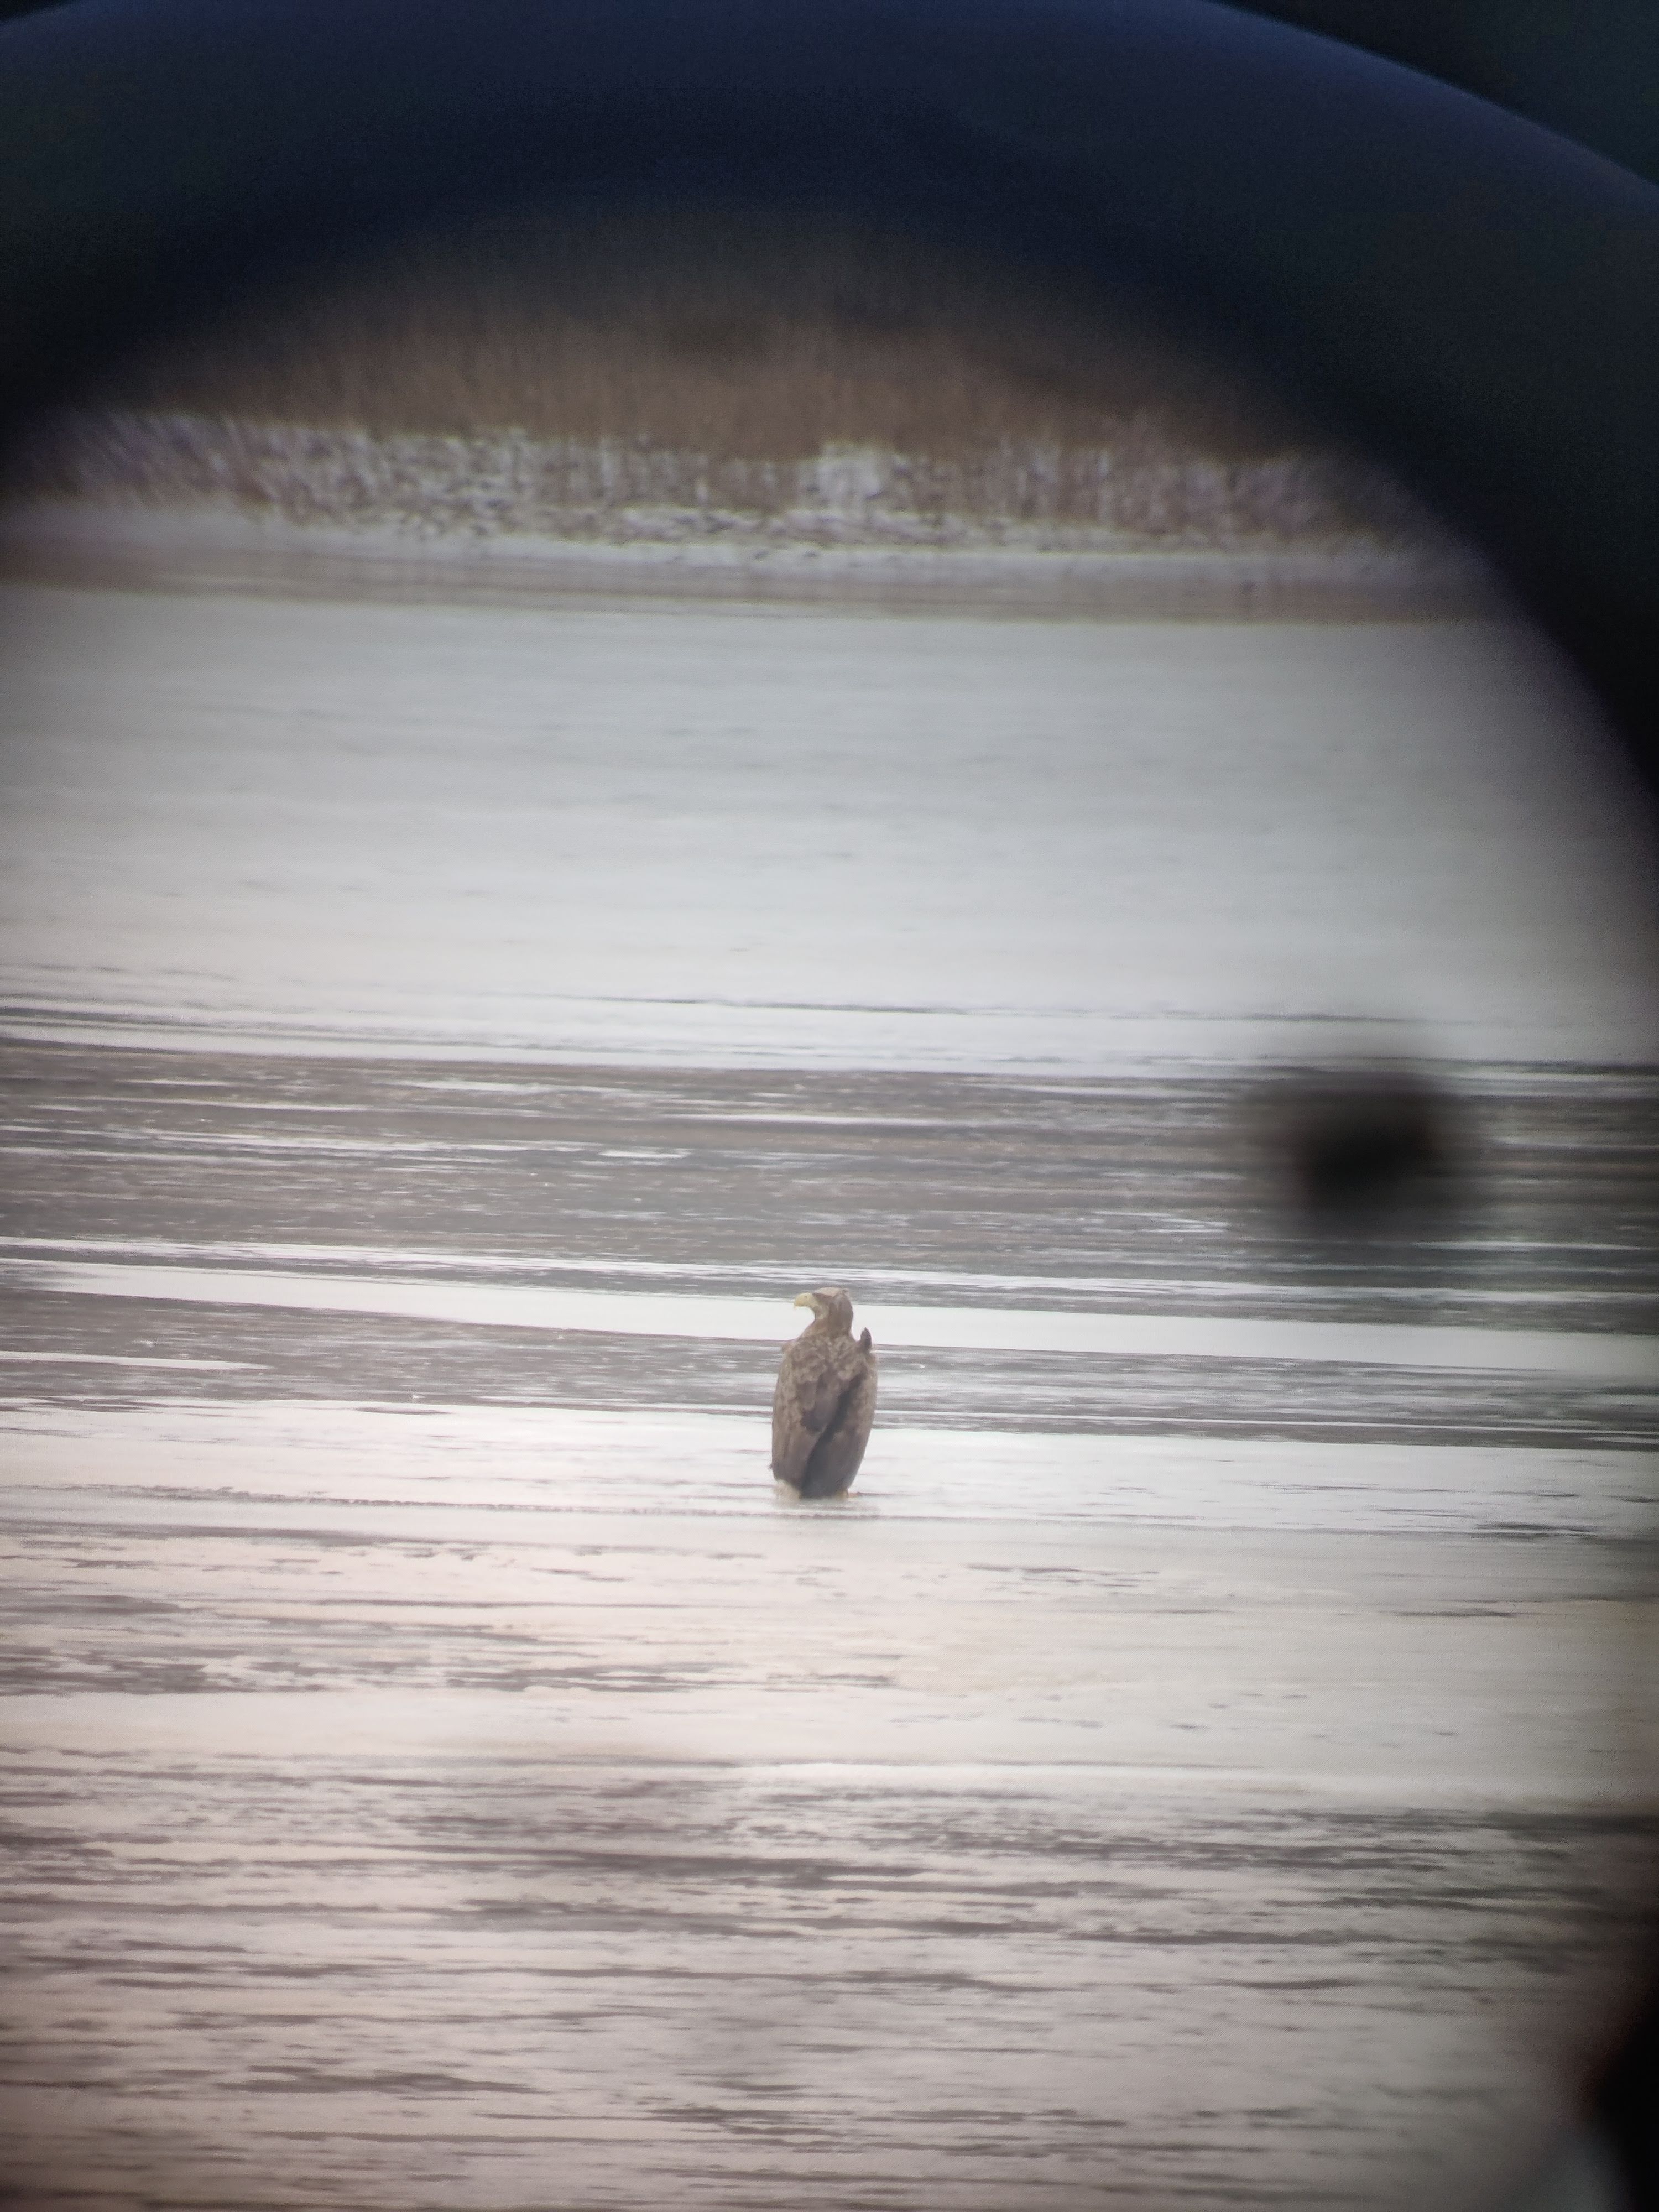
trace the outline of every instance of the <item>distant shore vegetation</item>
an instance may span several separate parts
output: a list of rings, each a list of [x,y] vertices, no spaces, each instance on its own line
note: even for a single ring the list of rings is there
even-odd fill
[[[233,503],[303,521],[611,537],[712,532],[943,542],[1010,529],[1152,542],[1369,538],[1395,544],[1432,538],[1433,524],[1386,474],[1340,449],[1240,372],[1181,342],[1127,298],[1080,295],[1021,265],[845,222],[707,212],[560,221],[522,213],[427,237],[368,262],[295,279],[120,362],[12,459],[9,489],[25,498]]]

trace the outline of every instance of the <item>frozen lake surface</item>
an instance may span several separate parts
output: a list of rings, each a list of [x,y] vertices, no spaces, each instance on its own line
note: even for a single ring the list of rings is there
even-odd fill
[[[0,2098],[19,2204],[940,2208],[1464,2205],[1536,2162],[1636,1984],[1659,1847],[1653,1712],[1659,1205],[1650,853],[1626,787],[1563,750],[1579,702],[1541,652],[1499,623],[1102,623],[794,606],[441,604],[8,586],[0,786],[0,1522],[9,1626],[0,1669],[12,1994]],[[1368,1226],[1297,1210],[1282,1067],[1388,1048],[1433,1066],[1454,1143],[1413,1205]],[[767,1405],[795,1290],[842,1280],[878,1336],[883,1397],[865,1474],[842,1504],[792,1506],[767,1474]]]
[[[1659,939],[1646,817],[1601,752],[1581,699],[1542,648],[1501,623],[1097,623],[732,605],[407,605],[10,586],[0,592],[0,996],[16,1004],[303,1037],[707,1065],[1107,1068],[1130,1061],[1296,1056],[1349,1046],[1490,1060],[1654,1059]]]

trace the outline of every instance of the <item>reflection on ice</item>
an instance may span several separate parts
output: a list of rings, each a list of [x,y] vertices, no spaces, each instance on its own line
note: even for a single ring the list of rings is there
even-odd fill
[[[673,1519],[768,1516],[779,1507],[769,1474],[766,1415],[616,1411],[599,1408],[358,1406],[258,1401],[131,1407],[120,1416],[118,1448],[108,1413],[67,1407],[0,1408],[11,1512],[33,1493],[50,1494],[53,1512],[101,1514],[116,1494],[134,1511],[147,1494],[172,1511],[186,1497],[234,1524],[245,1503],[304,1504],[306,1519],[349,1526],[355,1501],[397,1511],[404,1534],[463,1541],[469,1512],[512,1510],[521,1534],[546,1518],[599,1512]],[[998,1433],[878,1425],[850,1505],[885,1521],[1085,1524],[1103,1529],[1143,1522],[1190,1528],[1642,1538],[1659,1508],[1659,1459],[1630,1452],[1233,1437]]]
[[[860,1303],[858,1318],[886,1346],[1218,1359],[1325,1361],[1422,1369],[1547,1373],[1603,1382],[1659,1383],[1659,1339],[1595,1333],[1394,1324]],[[0,1282],[9,1276],[36,1290],[78,1295],[417,1317],[491,1327],[767,1343],[798,1332],[800,1319],[780,1302],[684,1293],[629,1291],[191,1267],[0,1259]]]

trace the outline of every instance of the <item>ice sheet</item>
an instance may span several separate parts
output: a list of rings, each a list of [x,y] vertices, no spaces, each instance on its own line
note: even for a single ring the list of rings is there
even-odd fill
[[[1364,1047],[1482,1058],[1649,1059],[1659,1048],[1650,839],[1578,692],[1541,645],[1498,623],[1328,624],[1091,623],[690,604],[414,606],[8,586],[0,762],[0,994],[46,1023],[62,1008],[248,1037],[723,1064],[1094,1068],[1166,1055],[1227,1059]]]

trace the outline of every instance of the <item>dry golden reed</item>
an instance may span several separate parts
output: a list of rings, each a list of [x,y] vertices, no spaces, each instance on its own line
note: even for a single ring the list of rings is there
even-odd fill
[[[516,430],[534,440],[624,441],[726,460],[793,461],[848,444],[949,461],[1003,447],[1182,450],[1232,461],[1307,446],[1306,430],[1247,382],[1178,343],[1123,298],[1082,298],[1016,265],[908,236],[809,218],[769,219],[709,210],[696,215],[512,216],[415,241],[374,261],[301,279],[123,363],[92,397],[109,408],[399,434]]]

